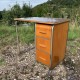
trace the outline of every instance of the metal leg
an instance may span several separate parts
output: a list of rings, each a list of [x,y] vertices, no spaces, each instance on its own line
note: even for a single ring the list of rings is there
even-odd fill
[[[45,80],[53,80],[52,70],[50,69],[49,69],[45,77]]]
[[[18,79],[18,69],[17,71],[18,66],[18,62],[19,58],[18,60],[18,55],[20,52],[19,39],[18,30],[17,21],[15,21],[16,29],[16,38],[17,42],[16,40],[17,44],[17,53],[15,55],[15,63],[16,69],[15,74],[15,78]]]
[[[19,55],[20,51],[19,40],[18,30],[17,21],[15,22],[16,28],[16,34],[17,46],[17,52]]]

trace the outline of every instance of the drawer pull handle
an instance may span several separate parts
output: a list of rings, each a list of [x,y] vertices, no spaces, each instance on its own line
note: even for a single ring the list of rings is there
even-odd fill
[[[44,32],[38,32],[42,34],[47,34]]]
[[[45,61],[47,60],[41,57],[38,57],[41,59]]]
[[[39,46],[44,48],[47,47],[41,44],[39,44]]]

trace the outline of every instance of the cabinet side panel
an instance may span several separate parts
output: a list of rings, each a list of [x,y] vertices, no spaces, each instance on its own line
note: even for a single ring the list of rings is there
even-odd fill
[[[64,59],[66,47],[67,40],[68,30],[68,22],[65,23],[54,25],[53,40],[53,44],[52,53],[52,68],[54,68],[58,63]]]

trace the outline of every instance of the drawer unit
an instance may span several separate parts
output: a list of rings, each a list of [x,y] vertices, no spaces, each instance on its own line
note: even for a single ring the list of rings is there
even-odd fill
[[[42,51],[38,50],[36,50],[36,57],[37,61],[42,63],[50,67],[50,54],[48,54]]]
[[[49,39],[51,38],[51,26],[49,25],[40,24],[36,24],[37,28],[36,26],[36,36],[38,36]]]
[[[50,54],[50,40],[44,39],[45,38],[36,37],[36,48],[45,52],[49,54]]]
[[[52,69],[58,64],[60,64],[58,63],[64,59],[64,58],[66,46],[67,37],[68,29],[68,22],[65,23],[53,25],[40,24],[36,24],[35,29],[36,30],[35,34],[36,38],[35,36],[36,40],[35,38],[36,42],[36,59],[37,61],[42,63],[48,66],[49,66],[50,69]]]

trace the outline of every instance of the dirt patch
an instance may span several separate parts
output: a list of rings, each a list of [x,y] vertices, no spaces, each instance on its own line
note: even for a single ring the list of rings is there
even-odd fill
[[[0,55],[0,60],[1,58],[4,62],[5,63],[1,65],[0,68],[0,80],[80,80],[80,63],[79,65],[80,61],[80,45],[78,44],[80,40],[78,39],[74,41],[68,41],[68,43],[65,59],[56,67],[51,71],[49,71],[48,67],[40,63],[36,62],[35,55],[35,48],[34,44],[26,45],[28,44],[22,45],[20,45],[20,52],[17,56],[18,57],[16,60],[17,49],[17,47],[15,46],[7,46],[2,49],[1,48]],[[50,74],[52,76],[48,76]],[[46,74],[47,74],[48,74],[47,77]]]

